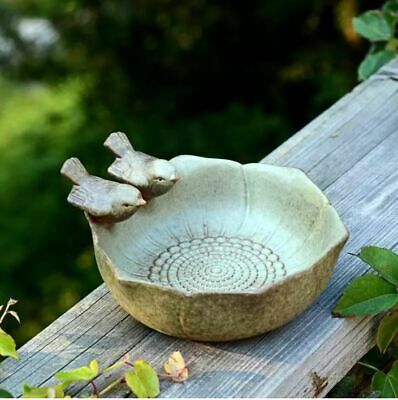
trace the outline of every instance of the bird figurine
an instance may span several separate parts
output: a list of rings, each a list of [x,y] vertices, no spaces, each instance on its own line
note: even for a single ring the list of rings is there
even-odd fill
[[[104,146],[111,150],[117,159],[109,166],[108,171],[112,176],[136,187],[140,190],[145,200],[149,200],[165,193],[170,190],[179,178],[176,170],[172,163],[163,159],[159,159],[141,152],[135,151],[125,133],[121,132],[115,132],[110,134],[104,143]]]
[[[74,185],[67,199],[69,203],[85,211],[95,223],[110,223],[122,221],[128,218],[137,211],[138,208],[146,203],[138,189],[130,185],[114,182],[90,175],[79,159],[73,157],[65,161],[61,169],[61,174],[66,177],[74,183]]]

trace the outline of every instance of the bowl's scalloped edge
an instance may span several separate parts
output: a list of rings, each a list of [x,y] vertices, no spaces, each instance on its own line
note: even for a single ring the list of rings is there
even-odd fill
[[[122,277],[118,269],[107,254],[105,250],[100,246],[97,233],[97,224],[88,219],[92,234],[95,248],[100,248],[104,255],[108,260],[115,278],[123,285],[140,284],[151,286],[163,291],[167,291],[180,294],[186,297],[195,297],[210,294],[208,293],[231,295],[256,295],[264,293],[272,287],[276,285],[283,285],[286,280],[293,279],[296,275],[305,273],[313,268],[316,262],[306,267],[301,270],[286,276],[273,283],[267,284],[263,287],[256,290],[247,291],[221,292],[214,291],[210,292],[184,292],[175,288],[148,281],[136,279],[126,279]],[[180,160],[187,161],[195,159],[208,165],[213,162],[216,163],[228,163],[235,167],[239,166],[245,169],[253,167],[267,169],[288,169],[297,173],[310,185],[314,188],[325,202],[325,206],[332,210],[342,230],[342,234],[337,241],[333,243],[328,247],[319,255],[318,260],[322,259],[335,248],[339,246],[343,247],[349,237],[349,232],[336,210],[330,202],[326,195],[322,191],[308,176],[302,169],[294,167],[288,167],[262,163],[252,163],[244,164],[231,160],[212,158],[208,158],[190,155],[179,155],[170,160],[172,162],[176,160]]]

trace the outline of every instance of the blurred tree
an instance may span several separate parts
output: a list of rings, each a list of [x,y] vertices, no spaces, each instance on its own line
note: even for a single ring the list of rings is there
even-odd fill
[[[112,157],[102,148],[102,142],[112,130],[128,131],[135,147],[166,158],[182,153],[231,158],[243,162],[257,161],[352,87],[356,80],[356,68],[366,50],[351,29],[351,18],[359,12],[358,0],[283,0],[242,2],[234,1],[183,0],[176,2],[168,0],[84,0],[0,0],[0,9],[0,181],[2,189],[0,200],[0,295],[4,300],[9,294],[19,299],[24,329],[18,338],[20,343],[36,333],[100,282],[93,260],[89,231],[82,215],[67,205],[65,200],[69,187],[59,176],[59,169],[66,156],[80,156],[92,173],[103,174]],[[363,1],[360,8],[378,7],[377,2]]]

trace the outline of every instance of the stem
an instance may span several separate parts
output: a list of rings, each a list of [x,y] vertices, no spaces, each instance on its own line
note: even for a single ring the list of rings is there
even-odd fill
[[[91,380],[88,382],[92,385],[93,389],[93,392],[94,396],[98,398],[100,395],[99,390],[98,392],[98,388],[97,386],[93,380]]]
[[[360,362],[356,363],[362,366],[366,367],[373,370],[377,372],[379,372],[381,371],[377,368],[369,364],[362,362]]]
[[[1,317],[0,318],[0,325],[1,325],[5,317],[6,316],[11,305],[10,302],[8,302],[5,308]]]
[[[184,366],[176,371],[172,374],[166,373],[167,374],[159,373],[158,372],[158,377],[161,379],[170,379],[174,382],[180,383],[184,383],[184,380],[181,379],[182,375],[187,368],[188,367]]]
[[[98,397],[102,396],[110,391],[119,384],[122,383],[124,378],[122,378],[124,377],[120,378],[110,384],[101,391],[99,392]]]
[[[135,367],[133,363],[132,365],[132,363],[128,361],[124,361],[125,364],[134,368]]]

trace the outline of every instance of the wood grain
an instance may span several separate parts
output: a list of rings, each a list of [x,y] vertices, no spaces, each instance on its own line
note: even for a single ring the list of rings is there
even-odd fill
[[[341,215],[351,234],[350,241],[344,250],[328,288],[314,304],[299,317],[284,327],[265,335],[239,342],[212,344],[188,342],[172,338],[150,330],[126,315],[114,302],[104,285],[102,285],[20,349],[21,361],[7,360],[0,365],[0,385],[17,395],[21,395],[21,384],[43,385],[51,383],[55,372],[80,366],[96,358],[104,368],[130,352],[132,359],[143,357],[160,370],[162,363],[172,351],[180,350],[190,363],[191,379],[184,385],[161,381],[162,397],[299,397],[324,396],[374,343],[375,320],[370,318],[342,320],[331,318],[330,313],[343,289],[353,278],[368,271],[362,263],[348,254],[370,243],[394,249],[398,249],[398,112],[398,61],[393,61],[371,79],[360,85],[269,155],[262,162],[302,168],[318,186],[322,188]],[[74,394],[88,393],[90,389],[81,384],[71,388]],[[121,387],[111,395],[122,397],[130,395],[126,388]],[[98,378],[98,386],[103,387],[112,377],[107,376]]]

